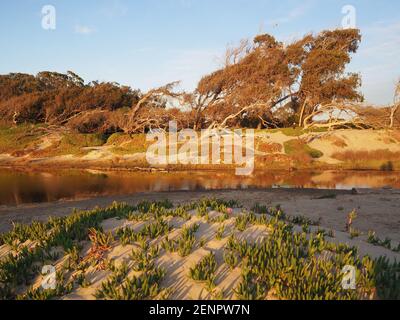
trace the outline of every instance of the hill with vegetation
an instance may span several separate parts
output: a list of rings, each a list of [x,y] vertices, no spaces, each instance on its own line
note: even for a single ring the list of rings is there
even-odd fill
[[[145,92],[115,83],[93,81],[88,83],[75,73],[40,72],[36,75],[14,73],[0,76],[0,166],[23,166],[44,165],[122,168],[148,167],[144,157],[148,145],[145,134],[155,129],[168,130],[170,121],[176,121],[179,130],[190,128],[195,130],[248,128],[256,129],[256,167],[282,169],[323,168],[399,170],[399,139],[400,117],[399,112],[400,84],[395,92],[393,106],[378,107],[365,105],[360,90],[361,78],[359,74],[345,72],[346,68],[361,43],[361,31],[336,29],[307,35],[301,39],[286,44],[267,34],[256,36],[253,41],[243,40],[238,46],[227,48],[224,66],[201,79],[193,92],[177,91],[178,81]]]

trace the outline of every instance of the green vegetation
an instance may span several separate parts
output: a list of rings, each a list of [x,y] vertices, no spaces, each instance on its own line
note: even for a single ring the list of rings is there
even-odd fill
[[[211,253],[205,257],[194,267],[190,269],[189,274],[190,278],[196,281],[206,282],[208,288],[211,292],[215,287],[215,280],[216,276],[215,274],[217,267],[215,256],[213,253]]]
[[[242,232],[246,230],[249,224],[253,224],[256,219],[256,216],[252,213],[245,213],[238,216],[235,221],[235,227],[236,227],[238,231]]]
[[[294,233],[290,226],[282,222],[270,221],[273,225],[271,237],[267,239],[261,244],[253,245],[236,240],[230,241],[228,249],[238,254],[243,260],[242,281],[236,290],[238,297],[242,299],[265,299],[269,292],[273,292],[279,299],[298,299],[302,300],[321,299],[360,299],[368,297],[375,287],[378,291],[378,296],[386,298],[391,297],[399,297],[399,275],[392,271],[400,269],[400,263],[389,264],[386,260],[373,260],[367,257],[362,259],[358,258],[356,249],[341,245],[337,245],[327,242],[322,234],[313,234],[309,237],[305,234]],[[341,271],[345,265],[355,266],[358,271],[358,286],[356,291],[343,290],[341,283],[343,277]],[[324,252],[330,252],[333,256],[329,259],[321,259],[317,257]]]
[[[319,226],[320,224],[320,220],[313,220],[304,216],[298,215],[300,216],[295,216],[288,219],[294,224],[299,225]]]
[[[218,227],[218,229],[216,233],[216,239],[218,240],[222,240],[222,239],[224,235],[225,230],[225,226],[226,225],[222,224]]]
[[[299,139],[294,139],[296,140],[291,140],[284,143],[284,148],[287,155],[299,156],[303,155],[307,155],[313,159],[318,159],[322,157],[323,153],[320,151],[312,148],[301,140]]]
[[[144,134],[127,135],[122,133],[115,133],[110,136],[107,141],[106,145],[114,147],[110,150],[114,153],[118,155],[126,155],[138,153],[142,153],[146,152],[150,144],[146,140],[146,135]]]
[[[42,134],[42,133],[36,129],[41,127],[38,126],[30,125],[19,125],[21,126],[10,127],[0,126],[0,153],[7,153],[11,154],[20,155],[24,154],[34,147],[34,145]]]
[[[198,202],[174,208],[168,200],[155,203],[143,202],[135,206],[115,203],[109,208],[78,212],[64,218],[51,219],[45,223],[36,222],[29,226],[15,225],[14,230],[1,236],[1,243],[16,250],[0,260],[0,298],[40,300],[56,299],[66,295],[81,287],[91,287],[87,272],[103,270],[108,275],[96,291],[95,298],[100,299],[125,299],[129,300],[165,298],[170,293],[161,287],[167,271],[158,266],[158,257],[169,252],[177,252],[181,258],[192,255],[196,242],[195,234],[199,231],[200,224],[194,223],[182,227],[176,241],[168,238],[171,229],[165,219],[176,214],[183,222],[187,221],[187,212],[192,210],[194,215],[199,208],[229,208],[236,204],[213,199],[204,199]],[[287,216],[279,206],[271,208],[256,204],[255,211],[245,212],[229,219],[229,223],[235,223],[236,229],[229,238],[223,252],[224,271],[240,268],[242,275],[241,281],[234,290],[238,299],[265,299],[269,297],[281,299],[347,299],[400,299],[400,263],[390,261],[383,257],[375,260],[369,257],[360,257],[356,248],[330,242],[326,237],[333,237],[334,233],[323,230],[311,231],[308,226],[318,224],[302,216],[294,217]],[[218,274],[216,253],[212,252],[191,267],[188,276],[195,281],[204,282],[213,297],[224,296],[218,290],[216,281]],[[56,263],[63,260],[57,271],[57,286],[53,291],[31,286],[40,276],[42,266]],[[137,223],[144,223],[138,232],[128,227],[117,230],[115,235],[101,230],[102,222],[109,219],[125,219],[139,216]],[[254,243],[239,236],[253,224],[268,229],[268,236]],[[343,266],[355,266],[357,274],[357,290],[343,290]],[[121,243],[134,245],[135,249],[123,261],[118,263],[107,255],[113,248]],[[371,231],[367,242],[396,251],[390,239],[382,241]],[[218,227],[215,238],[223,238],[226,222]],[[295,231],[293,224],[303,225],[303,231]],[[206,241],[203,237],[198,247],[205,247]],[[83,244],[90,244],[89,251],[83,251]]]
[[[82,148],[95,147],[103,146],[106,141],[106,136],[99,134],[86,134],[64,133],[58,146],[54,150],[53,152],[58,155],[66,155],[70,154],[77,155],[84,153]]]
[[[286,127],[288,128],[283,128],[267,130],[269,131],[267,132],[276,133],[280,132],[287,136],[292,137],[299,137],[305,134],[311,133],[314,132],[318,133],[319,132],[326,132],[329,130],[326,128],[313,128],[304,130],[306,129],[299,127],[292,128],[294,127]]]
[[[383,240],[378,237],[374,231],[369,231],[368,236],[368,240],[367,238],[368,243],[372,244],[376,246],[380,246],[385,248],[394,252],[400,252],[400,242],[397,247],[392,244],[392,239],[391,239],[387,237]]]
[[[238,264],[238,258],[237,254],[231,251],[227,250],[225,250],[224,255],[224,262],[229,266],[231,270],[235,269]]]
[[[200,226],[198,225],[200,224],[195,224],[190,227],[184,227],[182,230],[180,238],[176,241],[175,242],[171,242],[168,244],[170,247],[170,251],[173,252],[177,251],[181,257],[185,257],[189,255],[192,251],[196,241],[195,234],[198,230]]]
[[[145,272],[139,277],[134,276],[131,278],[125,279],[126,273],[117,270],[110,279],[102,284],[100,289],[96,292],[95,296],[97,299],[114,300],[142,300],[154,298],[161,292],[160,288],[160,284],[166,273],[161,269],[157,269]]]

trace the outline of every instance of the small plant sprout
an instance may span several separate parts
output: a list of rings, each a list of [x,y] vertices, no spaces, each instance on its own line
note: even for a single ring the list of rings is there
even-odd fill
[[[224,255],[224,262],[228,265],[231,270],[235,269],[238,264],[238,260],[237,253],[236,255],[233,251],[227,250],[225,250]]]
[[[206,239],[203,237],[202,237],[199,242],[199,246],[200,248],[204,248],[206,244]]]
[[[379,241],[380,242],[376,235],[376,232],[371,230],[368,233],[368,237],[367,242],[374,245],[379,245]]]
[[[355,219],[359,216],[358,215],[356,211],[357,210],[354,210],[350,213],[349,213],[346,224],[346,232],[350,232]]]
[[[350,228],[349,232],[350,234],[350,238],[353,239],[358,238],[361,234],[362,233],[358,230],[353,228]]]
[[[215,287],[215,282],[216,276],[215,274],[217,267],[215,256],[213,253],[211,253],[205,257],[194,267],[190,269],[189,274],[190,278],[196,281],[206,282],[208,291],[212,291]]]
[[[221,225],[218,229],[216,234],[216,238],[218,241],[222,240],[225,230],[225,226],[226,225],[222,224]]]

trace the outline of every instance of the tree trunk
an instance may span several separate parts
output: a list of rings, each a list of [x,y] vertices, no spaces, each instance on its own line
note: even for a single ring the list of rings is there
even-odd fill
[[[303,127],[303,119],[305,111],[305,110],[307,103],[307,99],[306,99],[303,104],[301,109],[299,121],[299,127]]]
[[[400,104],[398,104],[394,106],[393,107],[391,111],[390,119],[390,123],[389,127],[392,129],[394,126],[394,119],[397,112],[399,108]]]

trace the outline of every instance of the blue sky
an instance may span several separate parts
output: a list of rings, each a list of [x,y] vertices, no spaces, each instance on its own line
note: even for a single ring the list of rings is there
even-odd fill
[[[219,67],[227,45],[238,43],[241,39],[252,37],[261,31],[273,34],[279,39],[287,42],[299,38],[306,33],[340,27],[343,16],[341,7],[352,4],[357,10],[357,25],[363,32],[363,42],[359,52],[355,56],[348,70],[362,73],[363,91],[368,101],[377,104],[387,104],[392,102],[395,83],[400,78],[400,0],[371,1],[367,0],[305,0],[301,1],[287,0],[274,1],[269,0],[46,0],[0,0],[0,73],[19,72],[36,73],[43,70],[62,71],[73,70],[87,80],[114,81],[144,90],[176,80],[182,80],[183,89],[192,89],[201,76]],[[41,9],[45,5],[53,5],[56,9],[56,30],[44,30],[41,25],[42,21]]]

